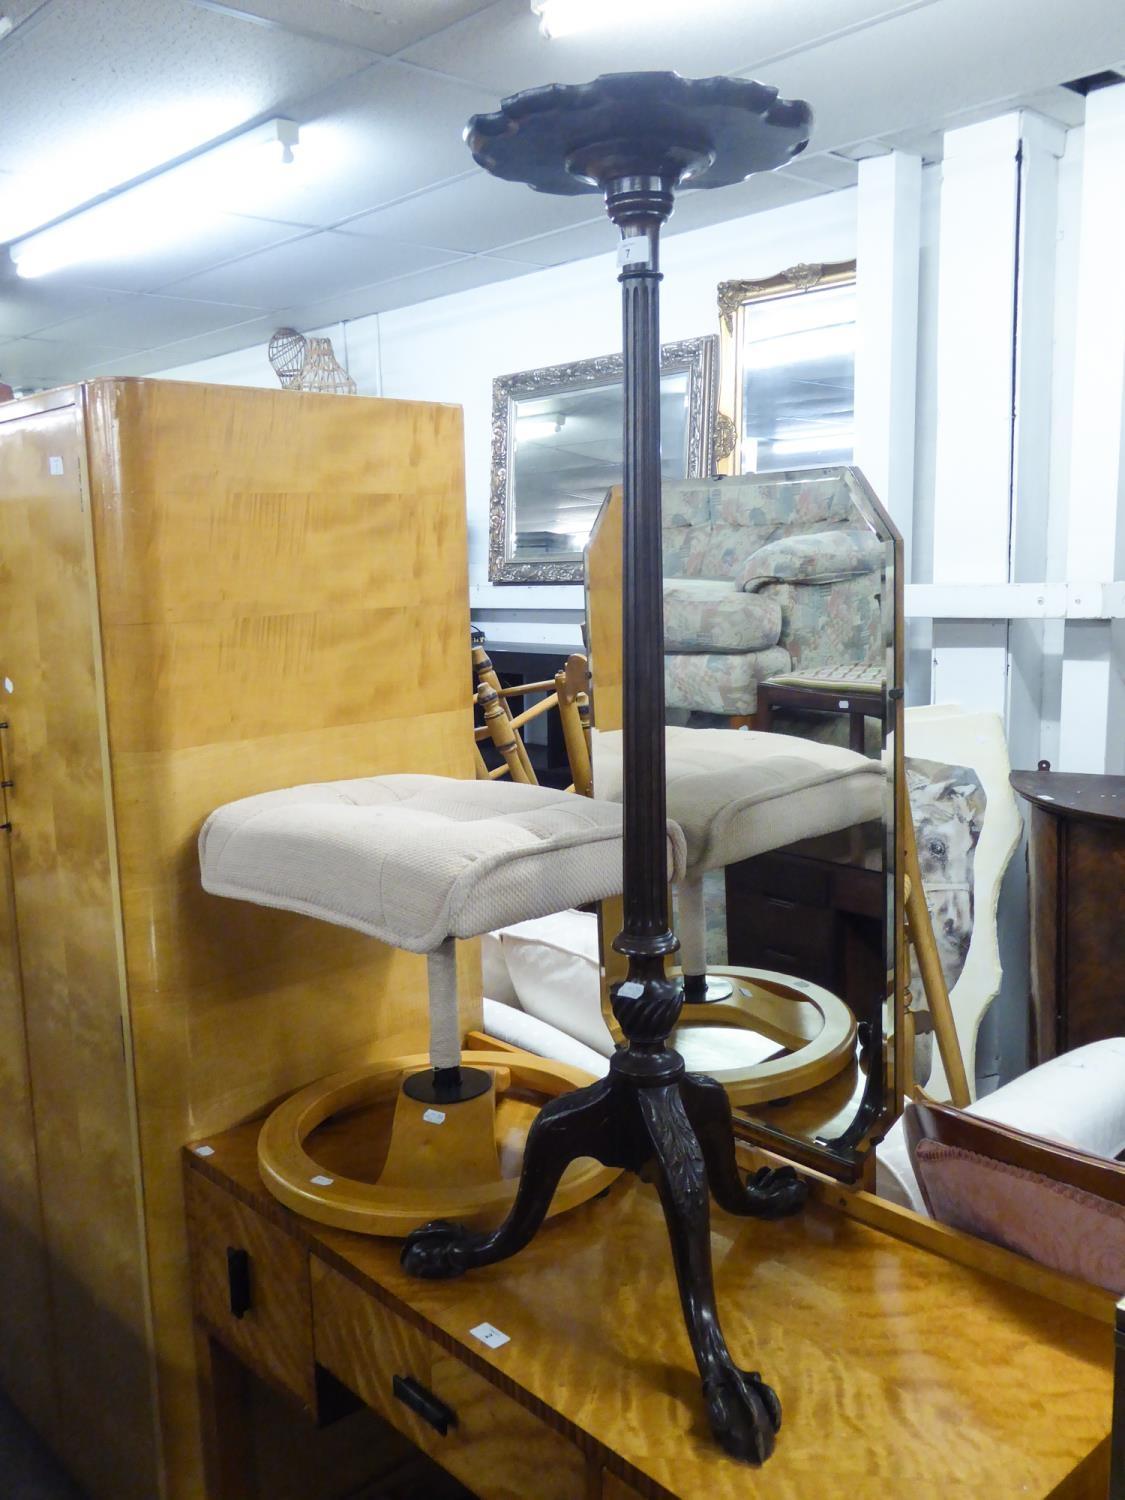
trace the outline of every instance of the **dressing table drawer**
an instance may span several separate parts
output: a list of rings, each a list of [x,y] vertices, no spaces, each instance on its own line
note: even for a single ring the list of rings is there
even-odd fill
[[[317,1360],[369,1406],[484,1500],[584,1500],[589,1492],[586,1456],[568,1439],[376,1299],[312,1257],[313,1326]]]
[[[254,1211],[195,1172],[188,1172],[186,1187],[188,1220],[197,1313],[219,1341],[260,1377],[293,1395],[311,1412],[316,1412],[315,1373],[307,1249]]]

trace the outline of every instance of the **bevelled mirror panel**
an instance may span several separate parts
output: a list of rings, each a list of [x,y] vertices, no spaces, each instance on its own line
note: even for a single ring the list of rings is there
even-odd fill
[[[858,1177],[866,1151],[897,1110],[894,976],[900,939],[894,764],[888,746],[901,710],[901,541],[858,469],[836,466],[664,484],[662,493],[668,815],[685,833],[688,869],[672,894],[687,1002],[673,1042],[692,1071],[708,1073],[725,1085],[745,1136],[846,1179]],[[621,797],[620,494],[601,512],[587,554],[594,796]],[[617,977],[618,910],[604,904],[601,951],[609,982]]]

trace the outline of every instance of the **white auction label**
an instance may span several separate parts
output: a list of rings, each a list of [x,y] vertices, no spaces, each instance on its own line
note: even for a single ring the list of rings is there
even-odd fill
[[[436,1125],[441,1125],[446,1120],[446,1114],[441,1111],[433,1109],[426,1109],[422,1117],[425,1122]]]
[[[326,1175],[319,1174],[311,1177],[310,1182],[314,1185],[325,1187],[331,1185],[335,1179]]]
[[[622,241],[617,250],[617,262],[619,266],[634,265],[651,265],[651,257],[649,244],[647,238],[635,237]]]
[[[207,1145],[200,1145],[193,1148],[194,1153],[202,1157],[208,1157],[214,1154],[214,1149]]]
[[[60,476],[64,474],[64,462],[62,456],[52,455],[48,457],[48,463],[49,473],[53,476]]]
[[[483,1322],[470,1330],[471,1335],[475,1337],[490,1348],[498,1348],[510,1341],[510,1336],[504,1333],[488,1322]]]

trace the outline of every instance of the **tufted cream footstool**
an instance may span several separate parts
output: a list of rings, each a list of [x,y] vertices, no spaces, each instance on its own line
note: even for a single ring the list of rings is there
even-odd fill
[[[372,1233],[403,1234],[435,1216],[485,1223],[507,1208],[517,1182],[502,1175],[495,1143],[495,1099],[510,1083],[555,1095],[589,1080],[563,1064],[490,1053],[461,1054],[454,941],[617,894],[622,888],[621,806],[537,786],[403,774],[306,785],[260,794],[220,807],[205,821],[198,840],[202,885],[210,893],[303,914],[358,930],[380,941],[428,956],[430,1057],[403,1058],[318,1081],[283,1103],[262,1128],[258,1160],[267,1185],[284,1203],[323,1222]],[[401,1082],[390,1143],[376,1184],[328,1174],[305,1151],[305,1140],[331,1113],[374,1101]],[[556,1212],[598,1192],[617,1173],[578,1162],[556,1200]],[[670,824],[668,848],[670,878],[683,869],[683,835]]]

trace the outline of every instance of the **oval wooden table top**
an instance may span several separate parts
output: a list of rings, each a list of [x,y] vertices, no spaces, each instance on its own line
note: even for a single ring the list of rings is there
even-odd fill
[[[398,1242],[354,1235],[302,1220],[273,1201],[257,1179],[254,1123],[208,1140],[214,1155],[188,1163],[306,1242],[311,1252],[424,1330],[607,1464],[643,1495],[691,1500],[845,1500],[1037,1497],[1103,1494],[1112,1387],[1113,1326],[874,1229],[822,1202],[776,1225],[739,1220],[713,1209],[713,1252],[721,1315],[734,1357],[776,1386],[785,1409],[776,1453],[761,1471],[727,1459],[710,1438],[681,1314],[656,1191],[626,1176],[599,1199],[550,1221],[518,1257],[451,1282],[418,1282],[401,1271]],[[493,1351],[474,1340],[469,1331],[484,1321],[496,1325],[511,1341]]]

